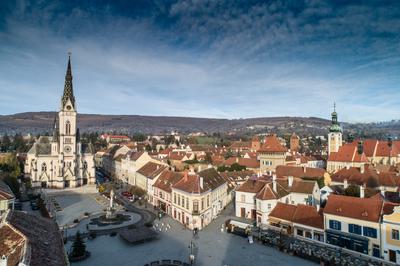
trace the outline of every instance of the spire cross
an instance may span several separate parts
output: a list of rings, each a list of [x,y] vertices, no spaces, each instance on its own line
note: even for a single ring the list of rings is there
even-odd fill
[[[72,53],[71,51],[68,51],[68,56],[70,57]]]
[[[336,110],[336,102],[335,101],[333,106],[334,108],[334,113]]]

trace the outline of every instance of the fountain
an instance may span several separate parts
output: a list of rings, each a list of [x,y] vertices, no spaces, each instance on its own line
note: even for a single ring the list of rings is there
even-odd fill
[[[135,223],[139,221],[141,217],[137,214],[128,212],[117,213],[114,203],[115,193],[113,189],[111,189],[110,194],[110,198],[109,205],[106,210],[105,215],[104,213],[94,218],[90,219],[90,222],[87,228],[92,231],[101,230],[106,230],[111,228],[109,227],[115,228],[119,228],[128,226]]]
[[[114,193],[114,189],[111,189],[110,196],[110,204],[108,208],[107,209],[106,214],[106,218],[107,220],[111,220],[115,219],[116,215],[115,213],[114,202],[114,198],[115,194]]]

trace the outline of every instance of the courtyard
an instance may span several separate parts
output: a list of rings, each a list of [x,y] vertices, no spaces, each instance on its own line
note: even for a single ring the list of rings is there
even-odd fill
[[[91,252],[91,257],[86,260],[75,264],[80,266],[91,265],[129,265],[140,266],[157,260],[170,259],[188,261],[190,253],[190,244],[193,243],[193,250],[196,260],[196,265],[202,266],[215,265],[239,266],[264,265],[312,265],[312,263],[303,259],[282,253],[275,249],[257,243],[249,244],[246,238],[226,233],[221,231],[221,226],[230,215],[230,210],[228,209],[226,214],[223,214],[203,230],[199,232],[197,236],[193,236],[192,231],[185,229],[184,226],[166,216],[160,220],[155,220],[154,227],[158,234],[158,239],[151,242],[136,245],[132,245],[128,243],[119,236],[102,235],[95,238],[86,240],[87,250]],[[71,241],[66,244],[66,250],[70,249],[72,243]]]

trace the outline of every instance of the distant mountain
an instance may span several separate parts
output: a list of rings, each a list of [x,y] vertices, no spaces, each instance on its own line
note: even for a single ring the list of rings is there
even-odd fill
[[[329,120],[313,117],[268,117],[241,119],[225,119],[178,117],[152,116],[128,115],[109,115],[87,114],[78,114],[78,126],[82,132],[123,132],[129,134],[137,132],[148,133],[165,133],[175,130],[183,133],[196,132],[202,132],[213,133],[217,132],[226,133],[261,133],[265,132],[286,133],[294,132],[305,135],[326,135],[330,122]],[[33,134],[38,134],[52,131],[55,112],[30,112],[11,115],[6,115],[0,116],[0,134],[30,133]],[[391,122],[367,124],[352,124],[344,123],[343,126],[348,131],[356,134],[364,132],[373,132],[377,134],[386,134],[399,135],[400,131],[400,125],[399,121],[391,121]]]

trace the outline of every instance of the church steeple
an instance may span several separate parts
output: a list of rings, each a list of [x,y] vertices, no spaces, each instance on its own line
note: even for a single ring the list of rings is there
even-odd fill
[[[75,98],[73,92],[72,74],[70,58],[71,57],[71,53],[69,53],[69,55],[67,69],[65,77],[65,81],[64,90],[61,102],[61,109],[64,109],[69,100],[71,104],[73,109],[75,109]]]
[[[57,115],[55,115],[54,121],[53,136],[53,142],[57,142],[58,140],[58,135],[59,133],[58,128]]]
[[[341,132],[342,130],[338,121],[338,115],[336,111],[336,104],[334,101],[334,110],[331,115],[332,119],[331,121],[331,125],[329,129],[330,132]]]

